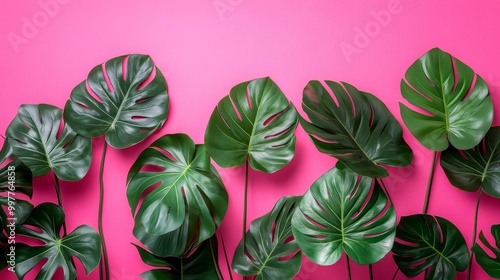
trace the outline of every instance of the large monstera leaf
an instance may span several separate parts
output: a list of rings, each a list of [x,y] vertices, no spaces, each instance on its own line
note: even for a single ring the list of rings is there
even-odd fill
[[[210,117],[205,136],[205,141],[208,151],[218,165],[222,167],[242,166],[248,160],[250,165],[253,169],[270,173],[279,170],[289,163],[293,157],[295,150],[295,138],[294,134],[298,121],[296,110],[275,83],[269,78],[262,78],[239,84],[232,88],[229,95],[225,97],[220,101]]]
[[[93,68],[85,81],[76,86],[72,92],[70,98],[66,104],[64,116],[65,120],[73,126],[78,133],[88,137],[96,137],[104,135],[107,143],[116,148],[125,148],[140,142],[163,125],[166,119],[169,104],[166,81],[160,70],[156,67],[150,57],[145,55],[132,54],[127,56],[116,57],[108,61],[103,65],[99,65]]]
[[[211,279],[217,279],[222,280],[219,273],[218,262],[218,255],[217,240],[215,236],[212,237],[204,242],[193,252],[189,254],[189,256],[182,258],[171,257],[163,258],[156,256],[137,246],[136,247],[144,263],[159,268],[145,272],[140,275],[143,280],[188,280]]]
[[[331,265],[339,260],[343,251],[358,264],[372,264],[380,260],[391,250],[394,239],[396,224],[396,215],[393,206],[389,205],[387,197],[375,180],[367,177],[362,177],[354,173],[339,170],[334,168],[323,175],[314,183],[306,193],[299,204],[292,219],[292,228],[294,236],[303,253],[314,262],[321,265]]]
[[[456,187],[466,191],[475,191],[481,187],[486,193],[496,198],[500,198],[500,127],[493,127],[488,132],[479,145],[468,150],[462,151],[451,146],[441,154],[441,164],[450,182]]]
[[[135,216],[136,226],[144,227],[147,234],[162,235],[178,229],[186,219],[195,219],[190,222],[199,225],[198,243],[212,236],[223,218],[228,204],[228,195],[221,181],[216,174],[204,145],[196,145],[186,134],[175,134],[161,137],[141,153],[129,172],[127,195],[132,211]],[[156,186],[145,197],[136,214],[140,198],[152,185]],[[162,170],[150,171],[140,170],[148,166],[158,167]]]
[[[233,259],[232,266],[237,273],[244,276],[255,276],[255,279],[292,279],[299,271],[301,264],[301,254],[298,246],[296,242],[293,238],[291,223],[292,216],[302,197],[292,196],[280,199],[269,213],[255,220],[251,223],[249,231],[246,232],[245,247],[242,240],[236,249]]]
[[[393,248],[394,260],[402,272],[408,277],[414,277],[427,270],[426,280],[452,280],[458,271],[463,271],[467,268],[469,261],[469,255],[466,243],[460,231],[450,222],[443,218],[422,214],[402,217],[396,231],[396,241]]]
[[[479,235],[479,239],[484,245],[487,248],[494,254],[494,258],[489,256],[483,248],[477,243],[473,244],[472,251],[474,252],[475,256],[477,262],[488,275],[493,278],[500,278],[500,225],[493,225],[491,228],[491,232],[494,238],[496,247],[493,247],[486,238],[482,230]]]
[[[404,98],[411,104],[425,111],[424,113],[417,112],[400,103],[401,115],[405,124],[420,143],[429,149],[436,151],[443,151],[449,146],[448,142],[457,149],[464,150],[469,149],[478,144],[491,126],[493,118],[493,106],[485,81],[470,68],[459,60],[436,47],[425,54],[410,66],[401,82],[401,92]]]
[[[72,265],[71,258],[76,257],[81,261],[88,275],[100,262],[100,251],[101,239],[97,232],[90,227],[85,225],[77,227],[74,231],[63,237],[60,236],[60,231],[65,218],[64,212],[59,206],[49,203],[43,203],[36,207],[25,222],[23,226],[17,227],[17,234],[29,237],[43,243],[43,245],[34,247],[24,244],[16,244],[16,260],[15,273],[20,279],[24,279],[25,274],[40,262],[46,261],[36,276],[35,280],[50,280],[60,267],[63,271],[65,280],[75,279],[76,275],[75,267]]]
[[[384,104],[374,96],[368,93],[359,91],[353,86],[347,83],[340,83],[329,81],[324,81],[336,98],[337,104],[325,87],[318,81],[310,81],[304,90],[302,107],[309,118],[310,123],[301,117],[300,121],[304,129],[309,135],[320,152],[339,158],[337,168],[342,169],[346,167],[355,172],[364,176],[375,177],[388,177],[388,171],[380,165],[401,166],[406,166],[410,164],[412,159],[412,151],[402,137],[402,129],[400,125]]]
[[[90,139],[77,134],[69,124],[65,123],[59,132],[62,121],[62,112],[59,108],[49,105],[41,104],[39,105],[21,105],[17,115],[7,129],[7,138],[13,150],[13,155],[29,167],[34,177],[36,177],[46,174],[52,170],[57,177],[63,180],[70,181],[76,181],[82,179],[87,172],[89,168],[91,160],[91,152],[92,148]]]

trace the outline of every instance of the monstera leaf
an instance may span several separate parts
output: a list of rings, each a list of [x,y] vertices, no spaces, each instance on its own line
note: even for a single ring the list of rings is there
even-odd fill
[[[208,151],[217,164],[222,167],[242,166],[248,160],[250,165],[253,169],[270,173],[279,170],[289,163],[293,157],[295,150],[295,140],[294,132],[298,122],[296,110],[289,102],[275,83],[269,78],[262,78],[239,84],[232,88],[229,95],[225,97],[220,101],[210,117],[205,136],[205,142]]]
[[[420,113],[412,110],[405,105],[400,104],[401,115],[406,126],[422,145],[434,151],[443,151],[449,146],[448,141],[456,148],[462,150],[469,149],[478,144],[491,126],[493,118],[493,107],[487,86],[483,79],[470,68],[457,59],[447,53],[436,48],[431,50],[410,66],[406,73],[405,78],[401,82],[401,92],[404,98],[411,104],[426,112]]]
[[[459,230],[450,222],[445,219],[428,215],[421,214],[404,217],[402,217],[396,231],[396,241],[393,248],[394,260],[402,272],[408,277],[414,277],[428,269],[426,280],[436,279],[443,280],[452,280],[458,271],[463,271],[467,268],[469,261],[469,252],[465,241]]]
[[[382,259],[391,249],[394,239],[396,223],[396,216],[393,206],[389,204],[385,194],[373,179],[366,177],[362,177],[354,173],[342,171],[334,168],[323,175],[315,182],[306,193],[299,204],[292,219],[292,228],[294,236],[303,253],[314,262],[321,265],[331,265],[339,260],[343,251],[358,264],[372,264]]]
[[[302,126],[309,135],[320,152],[330,155],[339,159],[337,168],[342,169],[347,168],[363,176],[376,177],[388,177],[387,169],[379,165],[402,166],[410,165],[412,158],[412,151],[402,137],[402,128],[394,117],[383,103],[371,94],[359,91],[350,84],[325,81],[326,84],[333,93],[337,101],[338,105],[322,84],[318,81],[310,81],[304,90],[302,107],[309,118],[311,123],[302,118],[300,120]]]
[[[30,169],[23,163],[18,159],[12,157],[13,150],[8,141],[6,140],[3,145],[2,149],[0,151],[0,165],[5,165],[0,168],[0,193],[3,192],[13,191],[24,194],[31,198],[33,193],[32,180],[32,173]],[[10,157],[13,160],[9,160]]]
[[[59,206],[49,203],[44,203],[39,205],[33,210],[23,226],[17,228],[17,234],[26,236],[43,243],[43,245],[34,247],[24,244],[16,244],[16,260],[15,273],[20,279],[24,279],[25,274],[38,264],[46,259],[35,280],[51,280],[57,269],[61,268],[64,273],[64,280],[76,279],[76,271],[71,262],[71,257],[77,257],[82,263],[88,275],[99,263],[100,259],[100,247],[101,239],[95,230],[86,225],[80,226],[66,236],[61,238],[60,231],[65,218],[64,212]]]
[[[228,203],[228,195],[221,181],[215,173],[204,145],[196,145],[186,134],[175,134],[161,137],[141,153],[128,174],[128,182],[127,196],[134,215],[141,197],[146,190],[150,190],[151,186],[155,185],[152,191],[146,195],[135,216],[136,226],[144,227],[147,234],[161,235],[178,229],[188,217],[188,213],[194,213],[192,223],[199,225],[198,243],[212,236],[224,217]],[[154,166],[162,169],[158,171],[140,171],[146,166]]]
[[[491,245],[488,241],[481,230],[479,237],[480,241],[484,244],[485,247],[492,251],[495,257],[494,258],[490,257],[482,247],[477,243],[473,244],[472,251],[474,252],[476,260],[478,263],[489,276],[493,278],[500,278],[500,225],[493,225],[491,228],[491,232],[495,240],[496,248]]]
[[[68,124],[64,124],[62,131],[59,132],[62,120],[62,112],[59,108],[49,105],[41,104],[39,105],[21,105],[17,115],[7,129],[7,138],[13,150],[13,155],[27,165],[35,177],[46,174],[52,170],[57,177],[63,180],[72,181],[80,180],[87,172],[89,168],[91,160],[91,142],[88,138],[78,135]]]
[[[144,263],[155,267],[159,267],[162,269],[156,269],[142,273],[140,276],[145,280],[188,280],[211,279],[218,279],[222,280],[219,273],[218,262],[218,257],[217,240],[214,236],[204,242],[193,252],[188,257],[182,258],[174,258],[176,257],[164,258],[158,257],[135,245]]]
[[[79,134],[89,137],[96,137],[104,135],[107,143],[116,148],[125,148],[140,142],[164,124],[169,106],[166,82],[161,72],[153,63],[150,57],[145,55],[132,54],[127,56],[116,57],[108,61],[103,65],[99,65],[92,69],[87,79],[75,87],[65,107],[64,117],[67,122],[72,125]]]
[[[250,230],[246,232],[245,246],[243,246],[243,241],[241,241],[236,249],[233,259],[232,267],[238,274],[246,276],[255,276],[255,279],[292,279],[299,271],[301,264],[301,254],[298,246],[292,235],[291,220],[296,207],[300,201],[301,197],[292,196],[280,199],[269,213],[253,221],[250,226]]]
[[[500,127],[493,127],[488,132],[480,144],[472,149],[463,151],[450,147],[441,154],[441,164],[450,182],[456,187],[466,191],[475,191],[481,187],[486,193],[494,197],[500,198]]]

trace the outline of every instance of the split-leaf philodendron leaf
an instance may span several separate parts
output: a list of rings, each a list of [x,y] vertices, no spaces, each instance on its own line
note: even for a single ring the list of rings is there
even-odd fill
[[[415,277],[426,270],[428,271],[425,280],[451,280],[455,278],[457,271],[463,271],[468,267],[469,259],[469,252],[464,238],[456,226],[445,219],[423,214],[402,217],[397,227],[396,236],[396,241],[392,250],[394,254],[394,260],[402,272],[408,277]]]
[[[401,82],[401,92],[404,98],[411,104],[425,111],[424,113],[417,112],[400,103],[401,117],[410,131],[424,147],[436,151],[442,151],[449,147],[449,143],[456,148],[462,150],[469,149],[478,144],[491,126],[493,118],[493,106],[485,81],[469,67],[451,55],[435,47],[425,54],[410,66]]]
[[[180,258],[173,257],[163,258],[156,256],[137,246],[136,247],[144,263],[159,268],[145,272],[140,275],[143,280],[189,280],[212,279],[216,279],[223,280],[219,277],[217,240],[214,235],[213,237],[205,241],[192,253],[190,253],[188,257]]]
[[[186,134],[174,134],[161,137],[141,153],[128,174],[128,183],[127,196],[135,218],[135,227],[144,229],[146,234],[161,236],[179,229],[186,219],[190,219],[189,224],[198,227],[194,241],[191,236],[182,236],[197,245],[212,236],[224,217],[228,203],[228,195],[217,173],[211,164],[210,159],[204,145],[196,145]],[[145,197],[136,214],[140,199],[146,190],[152,190]],[[160,170],[147,171],[142,168],[153,166]]]
[[[24,276],[39,263],[45,261],[35,279],[38,280],[50,280],[60,267],[64,273],[64,280],[73,280],[76,276],[76,272],[75,268],[71,262],[71,258],[75,257],[79,259],[83,265],[88,275],[100,262],[100,251],[101,239],[97,232],[89,226],[85,225],[80,226],[66,236],[61,237],[60,233],[65,217],[63,210],[58,206],[51,203],[44,203],[37,206],[26,220],[23,226],[17,227],[17,234],[32,238],[44,244],[37,246],[31,246],[24,244],[16,244],[16,258],[15,273],[20,279],[24,279]]]
[[[300,118],[300,122],[305,131],[310,135],[313,142],[320,152],[330,155],[339,159],[337,168],[342,169],[347,168],[361,175],[374,178],[387,177],[388,173],[386,169],[379,165],[400,166],[406,166],[410,164],[412,159],[412,151],[402,137],[402,129],[400,125],[385,105],[373,95],[358,90],[350,84],[324,81],[335,97],[335,102],[326,88],[318,81],[310,81],[304,90],[302,106],[310,121]]]
[[[241,240],[236,250],[233,258],[232,267],[237,273],[244,276],[255,276],[255,279],[292,279],[298,272],[301,265],[302,255],[296,242],[293,237],[291,225],[291,220],[294,212],[302,197],[296,196],[288,196],[280,199],[269,213],[255,220],[251,223],[249,231],[246,232],[245,247]]]
[[[477,190],[481,187],[487,194],[500,199],[500,127],[493,127],[487,133],[480,144],[468,150],[462,151],[450,146],[447,150],[444,151],[441,156],[441,165],[450,182],[456,187],[464,190],[473,192]]]
[[[486,238],[482,230],[479,235],[479,239],[489,251],[493,252],[494,257],[490,257],[486,251],[477,243],[473,244],[472,251],[474,252],[475,256],[477,262],[488,275],[493,278],[500,278],[500,225],[493,225],[491,228],[491,233],[494,238],[496,247],[493,247]]]
[[[393,206],[389,205],[387,197],[375,180],[368,177],[361,177],[357,174],[344,171],[334,168],[323,175],[315,182],[306,193],[299,204],[292,219],[292,228],[294,236],[303,253],[314,262],[321,265],[331,265],[339,260],[343,251],[358,264],[372,264],[379,261],[391,250],[395,235],[396,221],[396,215]]]
[[[298,121],[296,110],[275,83],[269,78],[262,78],[239,84],[232,88],[229,94],[220,101],[210,117],[205,136],[205,142],[208,151],[217,164],[222,167],[242,166],[248,160],[253,169],[270,173],[280,170],[291,161],[294,155],[296,139],[294,134]]]
[[[115,148],[125,148],[140,142],[163,125],[166,119],[169,104],[166,81],[161,72],[154,64],[149,56],[136,54],[114,58],[101,65],[94,67],[89,74],[87,79],[74,88],[64,110],[64,119],[72,125],[79,134],[89,137],[96,137],[104,135],[108,144]]]
[[[13,150],[13,155],[29,167],[34,177],[42,176],[48,173],[52,170],[57,177],[63,180],[70,181],[76,181],[82,179],[89,169],[91,160],[91,152],[92,148],[90,139],[77,134],[69,124],[64,123],[62,130],[60,128],[62,120],[62,111],[58,108],[51,105],[39,104],[41,105],[21,105],[17,115],[7,129],[7,138]]]

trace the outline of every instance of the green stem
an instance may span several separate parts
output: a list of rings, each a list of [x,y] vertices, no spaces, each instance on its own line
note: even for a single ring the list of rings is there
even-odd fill
[[[348,271],[348,280],[351,280],[351,273],[350,264],[350,260],[348,256],[346,254],[347,273]]]
[[[242,233],[243,235],[242,239],[243,245],[243,251],[245,252],[246,241],[245,239],[246,233],[247,213],[247,204],[248,188],[249,160],[248,162],[248,158],[245,163],[245,179],[244,198],[244,202],[243,221]],[[244,277],[242,278],[245,280],[248,278]]]
[[[373,266],[371,263],[369,266],[369,270],[370,280],[373,280]]]
[[[222,232],[220,230],[220,234],[223,250],[227,267],[230,280],[233,280],[232,274],[231,267],[229,263],[228,257],[227,253],[223,236]]]
[[[377,178],[378,181],[387,197],[391,205],[394,205],[390,195],[389,194],[389,193],[382,178]]]
[[[218,257],[215,252],[214,247],[214,238],[215,240],[215,246],[219,245],[216,243],[217,239],[215,238],[215,234],[214,237],[213,237],[209,239],[209,242],[211,253],[213,264],[215,268],[216,272],[218,276],[218,280],[223,280],[223,278],[221,274],[217,259]]]
[[[59,181],[58,177],[57,177],[54,172],[54,182],[57,198],[59,207],[60,206],[64,211],[63,206],[62,199],[60,189]],[[67,236],[67,231],[66,222],[64,219],[63,226],[63,230],[64,236]]]
[[[423,210],[422,212],[423,214],[427,214],[428,209],[428,205],[430,197],[431,190],[434,174],[435,168],[435,164],[437,157],[438,153],[439,152],[435,151],[433,153],[433,158],[431,166],[430,174],[428,180],[426,194],[424,202]]]
[[[395,280],[397,275],[400,270],[399,268],[398,268],[393,276],[392,280]]]
[[[99,233],[101,237],[102,243],[101,249],[102,253],[102,259],[100,263],[100,279],[103,280],[103,272],[104,272],[106,280],[110,280],[109,273],[109,268],[107,251],[105,241],[103,230],[102,222],[103,212],[104,190],[103,176],[104,170],[104,166],[107,148],[107,143],[108,142],[104,141],[100,169],[99,177],[100,189],[99,208],[98,219],[98,227]]]
[[[476,203],[474,220],[473,237],[471,245],[471,248],[476,243],[477,231],[478,211],[479,209],[480,200],[483,190],[481,188],[478,194]],[[470,252],[470,257],[468,269],[467,280],[469,280],[471,279],[471,275],[473,256],[474,252],[473,254],[472,248]]]

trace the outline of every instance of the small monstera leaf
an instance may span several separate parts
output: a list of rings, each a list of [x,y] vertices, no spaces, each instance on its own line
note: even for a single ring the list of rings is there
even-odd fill
[[[166,81],[160,70],[154,64],[150,57],[145,55],[132,54],[111,59],[104,64],[94,67],[88,75],[87,79],[74,88],[68,101],[65,106],[64,119],[72,125],[79,134],[89,137],[96,137],[105,135],[106,142],[115,148],[125,148],[140,142],[163,125],[166,119],[169,104]]]
[[[394,239],[396,223],[396,215],[393,206],[389,204],[385,194],[374,180],[368,177],[362,177],[355,173],[343,171],[334,168],[323,175],[315,182],[306,193],[299,204],[292,219],[292,228],[294,236],[303,253],[314,262],[321,265],[331,265],[339,260],[343,251],[358,264],[372,264],[379,261],[391,250]]]
[[[401,82],[401,92],[404,98],[411,104],[425,111],[425,113],[419,113],[400,103],[401,117],[410,131],[424,147],[435,151],[441,151],[447,149],[449,143],[456,148],[462,150],[470,149],[479,143],[490,127],[493,119],[493,106],[485,81],[470,68],[454,57],[438,48],[433,48],[410,66]]]
[[[463,190],[472,192],[477,190],[481,187],[486,193],[496,198],[500,198],[500,127],[493,127],[488,132],[479,145],[468,150],[462,151],[451,146],[441,154],[441,164],[449,180],[454,186]]]
[[[291,225],[291,219],[296,207],[300,201],[302,197],[290,196],[279,200],[271,211],[265,215],[255,220],[251,223],[249,231],[246,232],[245,247],[242,240],[236,249],[233,259],[232,266],[237,273],[244,276],[255,276],[255,279],[292,279],[299,271],[301,264],[301,254],[298,246],[293,237]]]
[[[31,198],[33,193],[32,178],[32,173],[30,169],[23,163],[18,159],[17,159],[12,156],[13,150],[8,141],[6,140],[3,145],[2,149],[0,151],[0,166],[3,165],[3,167],[0,167],[0,193],[6,192],[10,191],[24,194]]]
[[[469,252],[464,238],[458,229],[450,222],[442,218],[423,214],[419,214],[405,217],[402,217],[396,231],[396,241],[393,248],[394,260],[402,272],[408,277],[415,277],[424,271],[429,270],[425,280],[437,279],[442,280],[451,280],[455,278],[457,271],[463,271],[468,267],[469,259]]]
[[[402,137],[402,129],[400,125],[384,104],[374,96],[368,93],[359,91],[349,83],[340,83],[329,81],[324,81],[337,100],[338,105],[322,84],[318,81],[310,81],[304,90],[302,107],[309,118],[310,123],[301,117],[300,121],[302,126],[309,135],[320,152],[339,158],[337,168],[342,169],[347,168],[361,175],[374,178],[387,177],[388,173],[386,169],[379,165],[402,166],[410,165],[412,158],[412,151]]]
[[[491,228],[491,232],[495,240],[496,248],[492,246],[486,238],[482,231],[480,232],[479,237],[480,241],[484,244],[485,247],[492,251],[495,257],[490,257],[482,247],[476,242],[472,247],[472,251],[474,252],[475,256],[477,262],[488,275],[493,278],[500,278],[500,225],[493,225]]]
[[[80,226],[66,236],[61,238],[60,231],[65,218],[63,210],[58,206],[51,203],[44,203],[37,206],[26,220],[23,226],[17,227],[17,234],[27,236],[43,243],[43,245],[34,247],[24,244],[16,244],[16,260],[15,273],[21,280],[36,265],[46,259],[46,261],[36,276],[35,280],[51,280],[57,269],[62,268],[65,280],[75,279],[76,275],[76,271],[71,262],[71,257],[77,257],[82,263],[88,275],[100,262],[100,252],[101,238],[95,230],[88,226],[84,225]],[[36,228],[34,229],[24,226],[26,225]]]
[[[91,160],[91,140],[76,133],[70,125],[66,123],[63,126],[62,131],[59,131],[62,121],[62,112],[59,108],[49,105],[42,104],[38,105],[21,105],[17,115],[7,129],[7,138],[13,150],[13,155],[29,167],[34,177],[37,177],[48,173],[52,170],[57,177],[63,180],[70,181],[76,181],[82,179],[89,169]]]
[[[189,254],[189,256],[182,258],[171,257],[167,258],[161,258],[150,253],[138,246],[134,245],[137,249],[143,262],[148,265],[161,268],[145,272],[140,275],[144,280],[188,280],[211,279],[217,279],[221,280],[218,264],[218,250],[216,237],[215,236],[203,242],[194,252]]]
[[[128,184],[127,195],[132,212],[135,216],[136,226],[143,227],[147,234],[161,235],[171,232],[179,228],[190,215],[191,223],[199,225],[197,244],[213,235],[217,227],[221,223],[226,211],[228,203],[228,195],[221,181],[215,173],[204,145],[196,145],[186,134],[175,134],[161,137],[141,153],[128,174]],[[151,190],[151,186],[155,186],[151,192],[146,195],[135,215],[140,199],[146,190]],[[160,167],[160,171],[148,171],[140,170],[148,166]]]
[[[275,83],[269,78],[262,78],[239,84],[232,88],[229,94],[220,101],[210,117],[205,136],[205,141],[208,151],[217,164],[222,167],[242,166],[248,160],[251,167],[256,170],[272,173],[281,169],[290,162],[294,155],[296,138],[294,134],[298,121],[296,110]]]

